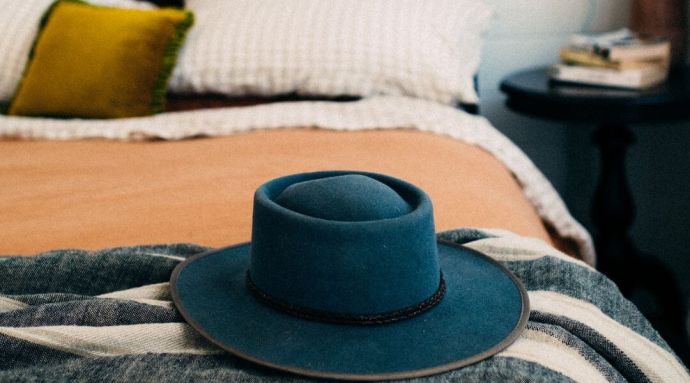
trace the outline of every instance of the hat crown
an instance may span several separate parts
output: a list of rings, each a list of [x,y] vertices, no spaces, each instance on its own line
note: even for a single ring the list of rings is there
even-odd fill
[[[276,179],[261,186],[255,193],[249,276],[257,289],[284,305],[305,308],[315,311],[348,315],[376,315],[405,309],[419,304],[437,293],[441,281],[431,203],[427,195],[415,186],[395,178],[373,173],[331,172],[297,174]]]
[[[282,206],[295,212],[317,218],[336,221],[367,221],[394,218],[409,213],[411,209],[410,205],[395,191],[385,184],[370,177],[358,174],[348,174],[305,181],[290,185],[277,196],[275,202]]]

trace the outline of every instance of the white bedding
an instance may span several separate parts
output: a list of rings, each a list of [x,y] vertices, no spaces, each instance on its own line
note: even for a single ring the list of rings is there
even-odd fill
[[[170,88],[173,93],[218,93],[234,96],[260,95],[267,96],[295,93],[302,95],[360,95],[402,95],[452,104],[456,102],[477,103],[478,98],[472,83],[480,62],[482,34],[487,29],[491,11],[483,0],[357,0],[339,1],[305,0],[187,0],[186,5],[195,14],[195,25],[190,29],[171,79]]]

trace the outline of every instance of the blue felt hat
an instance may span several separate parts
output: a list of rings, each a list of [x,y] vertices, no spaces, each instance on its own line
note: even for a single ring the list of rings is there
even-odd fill
[[[251,242],[193,256],[175,268],[171,281],[173,299],[183,317],[206,338],[234,355],[266,366],[307,376],[356,380],[374,380],[419,377],[458,368],[491,356],[509,345],[524,329],[529,311],[527,295],[521,283],[504,267],[482,254],[459,245],[436,241],[431,200],[422,190],[404,181],[381,174],[331,171],[291,175],[273,180],[261,186],[255,193]]]

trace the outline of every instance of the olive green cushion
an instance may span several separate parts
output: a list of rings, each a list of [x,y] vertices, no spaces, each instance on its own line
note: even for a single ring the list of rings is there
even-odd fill
[[[142,10],[97,7],[79,2],[62,0],[55,3],[44,17],[41,31],[34,45],[31,58],[22,81],[9,109],[10,115],[98,118],[116,118],[149,115],[163,110],[165,93],[169,76],[174,65],[179,47],[194,18],[190,12],[176,9]]]

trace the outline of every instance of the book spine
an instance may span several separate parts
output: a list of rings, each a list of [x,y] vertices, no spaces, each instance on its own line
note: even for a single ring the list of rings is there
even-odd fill
[[[639,60],[662,59],[668,59],[670,56],[670,45],[667,43],[660,43],[660,44],[636,46],[627,46],[599,47],[596,53],[608,60],[615,61],[630,61]]]
[[[665,78],[664,71],[653,71],[648,73],[641,71],[621,71],[597,68],[597,69],[568,66],[560,65],[556,65],[550,68],[549,74],[552,79],[567,82],[571,82],[594,85],[600,85],[627,88],[639,88],[662,81]]]

